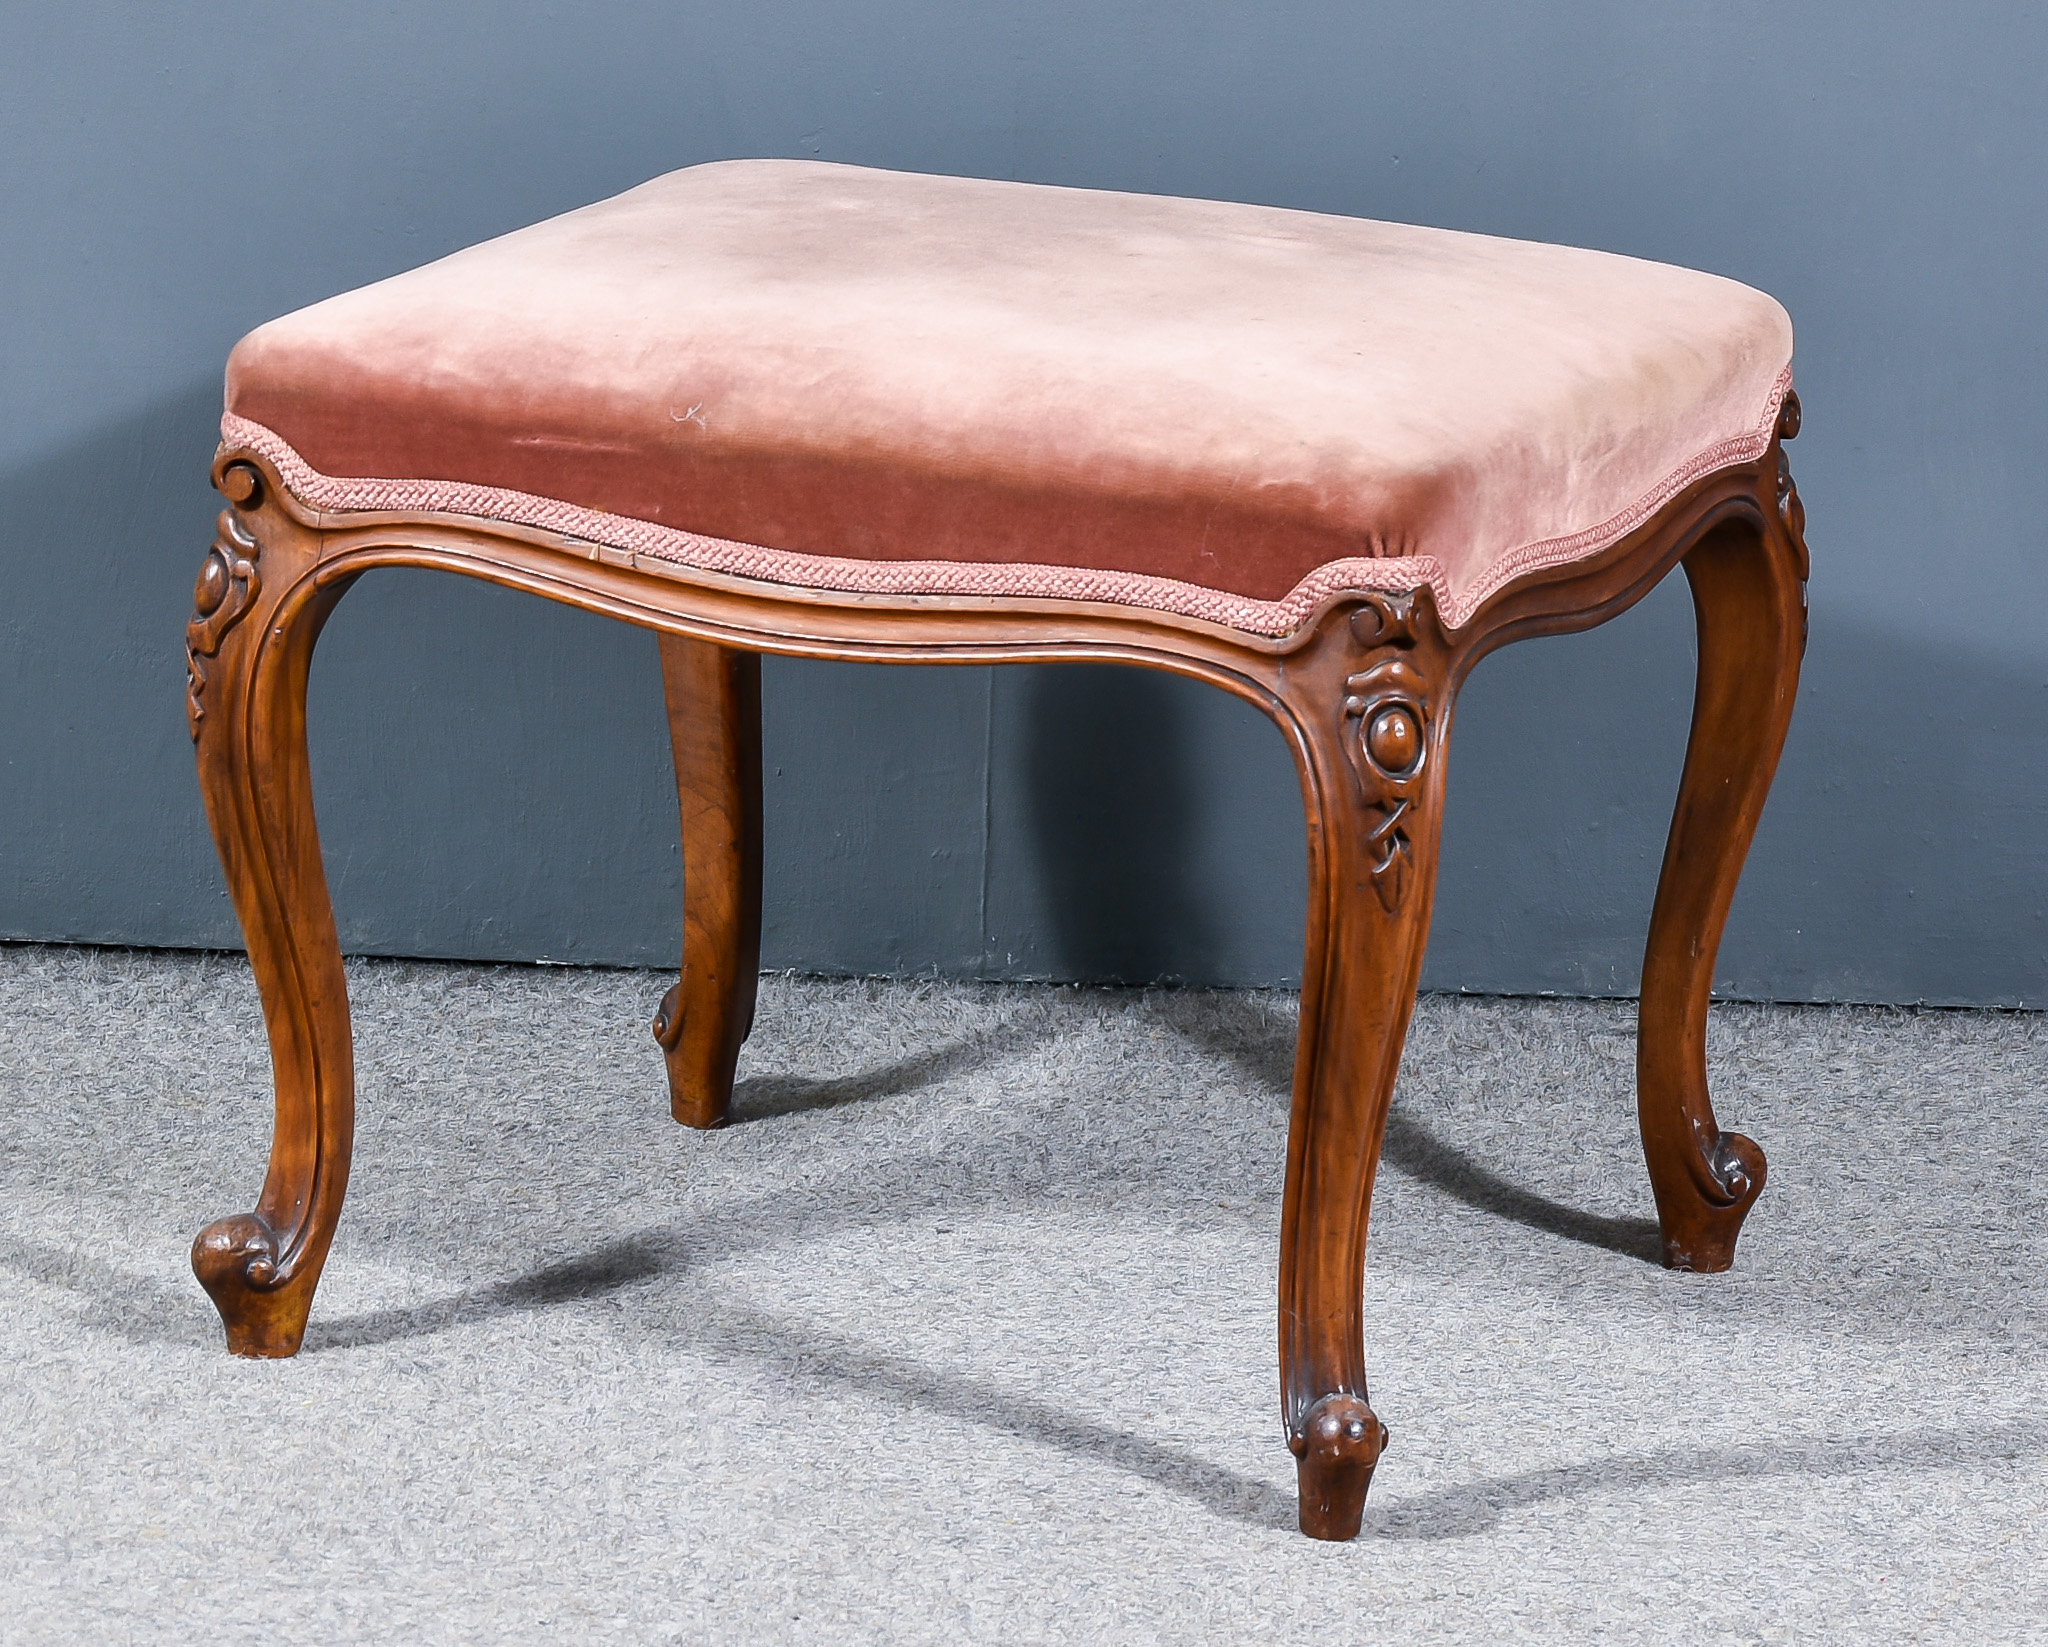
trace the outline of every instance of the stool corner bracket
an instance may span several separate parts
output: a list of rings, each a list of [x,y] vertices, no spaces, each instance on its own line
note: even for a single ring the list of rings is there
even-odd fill
[[[1444,693],[1442,636],[1428,588],[1399,594],[1364,594],[1345,620],[1355,653],[1347,662],[1340,703],[1342,742],[1353,777],[1372,819],[1368,829],[1371,885],[1381,905],[1390,914],[1398,910],[1410,881],[1414,855],[1411,812],[1424,798],[1426,770],[1439,755],[1434,749]]]

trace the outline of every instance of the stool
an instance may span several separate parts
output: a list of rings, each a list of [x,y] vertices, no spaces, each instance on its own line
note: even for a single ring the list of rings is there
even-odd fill
[[[1231,691],[1269,714],[1292,750],[1306,801],[1309,902],[1279,1268],[1281,1408],[1309,1535],[1352,1537],[1386,1433],[1367,1401],[1361,1295],[1369,1201],[1431,912],[1452,701],[1471,666],[1504,642],[1599,624],[1683,564],[1698,611],[1698,682],[1689,746],[1648,937],[1640,1008],[1638,1113],[1669,1266],[1721,1271],[1766,1175],[1761,1150],[1715,1124],[1703,1058],[1712,961],[1790,718],[1806,632],[1803,515],[1781,447],[1798,429],[1789,320],[1770,298],[1724,279],[1601,253],[1284,210],[772,161],[702,165],[264,325],[234,349],[214,483],[227,498],[188,624],[188,708],[206,806],[264,1005],[276,1080],[275,1142],[257,1208],[202,1231],[192,1259],[239,1355],[295,1353],[345,1195],[354,1116],[350,1016],[310,789],[303,699],[317,633],[357,576],[395,565],[461,572],[658,630],[685,839],[683,966],[655,1021],[679,1121],[720,1125],[754,1008],[761,900],[760,654],[921,663],[1112,661],[1169,670]]]

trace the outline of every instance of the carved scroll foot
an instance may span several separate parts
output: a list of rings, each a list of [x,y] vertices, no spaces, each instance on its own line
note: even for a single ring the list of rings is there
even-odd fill
[[[1659,1197],[1663,1260],[1667,1268],[1698,1273],[1720,1273],[1732,1267],[1735,1247],[1744,1221],[1761,1193],[1767,1177],[1767,1163],[1761,1147],[1741,1133],[1719,1133],[1710,1147],[1699,1152],[1701,1169],[1692,1195],[1673,1194]]]
[[[280,1237],[260,1215],[251,1213],[222,1219],[204,1229],[193,1243],[193,1271],[221,1314],[231,1352],[245,1357],[289,1358],[299,1350],[308,1318],[316,1276],[303,1269],[289,1277],[280,1277]]]
[[[1365,1402],[1351,1395],[1337,1394],[1325,1397],[1310,1410],[1303,1430],[1289,1439],[1297,1459],[1300,1530],[1309,1537],[1342,1542],[1357,1536],[1372,1475],[1389,1437],[1385,1427]]]
[[[701,1129],[722,1126],[728,1117],[735,1066],[753,1019],[758,979],[761,908],[762,801],[759,655],[665,634],[660,645],[682,826],[685,919],[682,977],[665,993],[652,1029],[665,1054],[675,1120]]]

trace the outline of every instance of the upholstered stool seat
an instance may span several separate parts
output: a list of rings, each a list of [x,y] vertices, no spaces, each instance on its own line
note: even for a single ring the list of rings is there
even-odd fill
[[[710,570],[838,591],[1076,597],[1177,611],[1265,634],[1287,633],[1337,587],[1432,588],[1453,626],[1511,577],[1603,550],[1705,472],[1762,454],[1789,381],[1790,322],[1772,299],[1726,279],[1600,253],[1269,208],[897,174],[826,164],[754,160],[696,167],[260,327],[229,361],[227,436],[274,457],[301,498],[328,508],[446,510],[523,522]]]
[[[355,577],[380,566],[431,566],[488,578],[660,630],[686,846],[684,971],[657,1018],[678,1119],[720,1124],[753,1008],[759,925],[759,654],[974,663],[1090,658],[1168,668],[1233,690],[1273,716],[1293,748],[1308,808],[1311,896],[1281,1265],[1282,1411],[1301,1470],[1305,1530],[1350,1537],[1385,1435],[1366,1400],[1359,1296],[1370,1188],[1427,930],[1452,697],[1477,658],[1506,640],[1601,622],[1683,562],[1700,610],[1700,697],[1644,970],[1641,1123],[1671,1265],[1723,1269],[1764,1176],[1761,1151],[1713,1122],[1702,1045],[1713,954],[1790,714],[1805,630],[1803,520],[1779,443],[1797,431],[1788,318],[1772,299],[1726,279],[1604,253],[1291,211],[767,160],[700,166],[261,326],[233,351],[216,482],[229,499],[188,626],[190,713],[210,816],[264,997],[278,1081],[277,1141],[261,1202],[201,1234],[194,1263],[243,1354],[295,1351],[341,1205],[353,1122],[348,1013],[306,778],[303,689],[318,627]]]

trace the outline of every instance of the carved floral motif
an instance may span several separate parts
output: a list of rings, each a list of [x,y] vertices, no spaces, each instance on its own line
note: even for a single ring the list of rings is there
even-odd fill
[[[1779,441],[1777,456],[1777,503],[1779,515],[1800,555],[1800,574],[1803,582],[1807,575],[1808,557],[1804,536],[1805,514],[1782,444],[1797,438],[1802,422],[1802,409],[1796,393],[1788,392],[1781,406],[1777,430]]]
[[[1802,590],[1802,651],[1806,642],[1805,588],[1810,572],[1810,556],[1804,536],[1805,514],[1783,445],[1798,436],[1802,422],[1802,409],[1796,393],[1788,391],[1781,405],[1778,423],[1776,497],[1778,513],[1796,557],[1796,567]]]
[[[1368,832],[1373,887],[1383,907],[1390,913],[1399,908],[1414,857],[1407,826],[1429,755],[1428,680],[1412,656],[1415,643],[1412,595],[1371,596],[1351,617],[1353,636],[1369,649],[1367,666],[1347,676],[1342,711],[1347,720],[1345,747],[1367,804],[1378,815]]]
[[[189,727],[195,743],[205,714],[203,698],[207,680],[207,661],[216,655],[223,640],[245,614],[260,590],[259,546],[232,509],[218,516],[215,543],[210,547],[194,588],[194,614],[186,629]],[[255,488],[247,483],[235,489],[243,494],[237,501],[250,501]],[[243,472],[239,467],[228,470],[229,477],[237,477]]]

